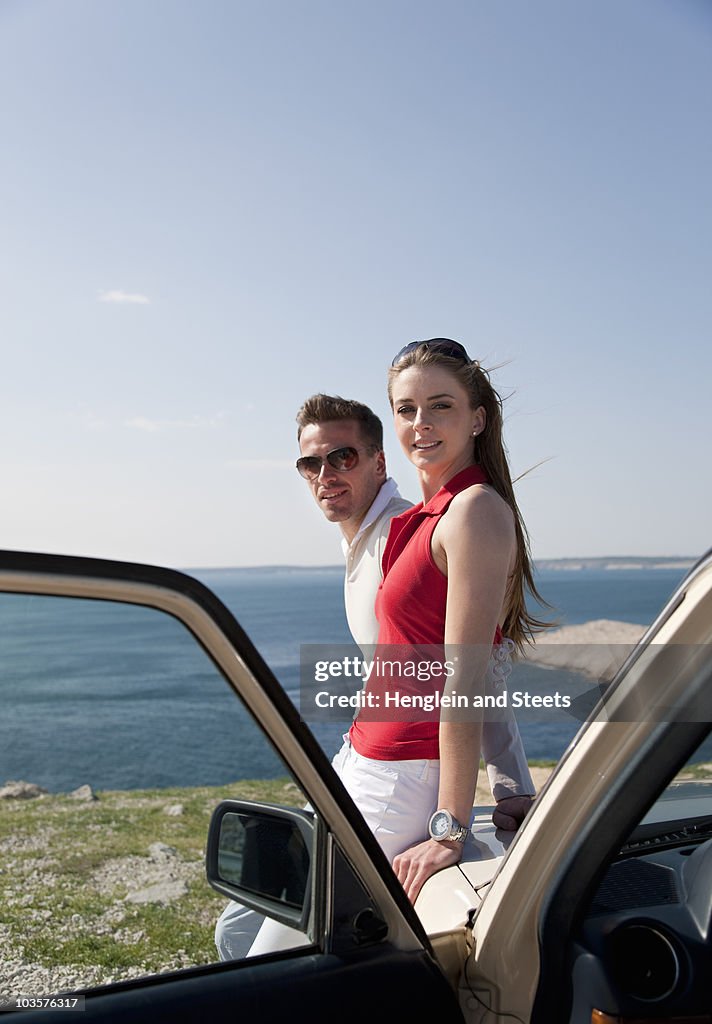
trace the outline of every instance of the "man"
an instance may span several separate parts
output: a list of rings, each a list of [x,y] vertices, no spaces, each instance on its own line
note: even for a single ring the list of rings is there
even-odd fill
[[[347,620],[354,639],[361,648],[373,647],[377,643],[378,625],[374,609],[376,593],[381,579],[381,561],[391,518],[413,505],[400,495],[395,481],[387,476],[381,421],[366,405],[334,396],[318,394],[308,398],[297,414],[298,438],[301,455],[296,466],[309,485],[315,500],[328,520],[339,524],[346,563],[344,591]],[[492,821],[497,827],[511,831],[516,829],[528,811],[535,791],[514,716],[509,708],[501,721],[486,720],[483,725],[482,752],[496,805]]]

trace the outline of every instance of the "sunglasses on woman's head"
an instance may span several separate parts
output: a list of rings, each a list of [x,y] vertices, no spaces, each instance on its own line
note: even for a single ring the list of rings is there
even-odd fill
[[[296,467],[301,476],[309,480],[317,479],[325,461],[332,467],[339,472],[348,472],[356,468],[359,462],[359,452],[368,451],[380,451],[378,445],[372,444],[361,448],[349,446],[340,447],[328,452],[324,458],[317,456],[302,456],[296,462]]]
[[[470,358],[465,349],[459,342],[450,339],[440,338],[436,338],[427,340],[411,342],[402,348],[396,355],[393,360],[391,365],[394,367],[398,365],[404,357],[422,346],[428,350],[447,356],[460,359],[466,362],[471,362]]]

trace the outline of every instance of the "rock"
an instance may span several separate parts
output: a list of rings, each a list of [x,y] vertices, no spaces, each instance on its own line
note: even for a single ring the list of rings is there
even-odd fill
[[[149,848],[150,859],[162,861],[172,860],[177,857],[177,852],[176,848],[160,842],[155,842]]]
[[[180,816],[184,814],[184,804],[175,804],[164,807],[164,813],[169,816]]]
[[[114,940],[126,944],[134,944],[140,942],[145,939],[146,935],[144,930],[133,930],[126,928],[116,929],[113,935]]]
[[[93,791],[91,786],[87,784],[84,784],[68,794],[68,796],[74,799],[84,801],[97,801],[98,798]]]
[[[138,904],[153,903],[161,903],[166,904],[185,895],[188,891],[186,883],[181,880],[173,880],[161,882],[144,889],[129,893],[126,897],[126,902]]]
[[[608,620],[594,620],[584,623],[560,628],[541,635],[535,644],[524,652],[524,660],[552,668],[571,670],[601,681],[610,681],[645,632],[646,626]]]
[[[8,780],[0,790],[0,799],[33,799],[47,794],[49,791],[43,788],[38,785],[24,781],[20,781]]]

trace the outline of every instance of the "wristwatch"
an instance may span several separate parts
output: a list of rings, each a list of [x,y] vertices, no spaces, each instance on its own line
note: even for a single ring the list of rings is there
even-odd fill
[[[436,841],[451,840],[464,843],[469,832],[469,828],[460,824],[448,810],[443,809],[439,809],[434,812],[429,821],[428,829],[430,837]]]

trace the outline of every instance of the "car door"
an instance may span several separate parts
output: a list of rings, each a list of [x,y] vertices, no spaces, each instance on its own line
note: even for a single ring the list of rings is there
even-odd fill
[[[694,942],[673,934],[668,925],[657,926],[655,903],[649,884],[625,885],[622,899],[633,924],[651,925],[660,932],[665,946],[679,948],[680,978],[658,999],[621,994],[610,980],[610,965],[580,947],[578,933],[610,864],[658,796],[708,736],[712,722],[712,551],[692,569],[629,658],[539,794],[528,823],[517,836],[483,900],[472,929],[471,952],[461,982],[462,1008],[468,1019],[489,1024],[514,1020],[544,1024],[609,1024],[622,1020],[710,1021],[709,951],[712,940],[712,841],[709,837],[712,809],[707,795],[703,832],[683,837],[673,858],[660,866],[646,861],[644,877],[656,872],[679,879],[679,902],[698,934]],[[653,981],[660,970],[656,955],[647,960],[641,942],[630,937],[611,953],[620,963],[617,972]],[[694,898],[703,908],[685,906],[692,872],[678,866],[687,860],[705,863],[694,888]]]
[[[0,989],[5,1008],[41,1022],[81,1004],[83,1020],[175,1021],[254,1019],[364,1020],[425,1019],[432,1014],[462,1020],[456,994],[435,960],[427,936],[382,853],[340,783],[321,747],[230,611],[209,589],[188,575],[145,565],[4,551],[0,555],[0,772],[7,774],[0,809]],[[218,962],[206,938],[222,905],[219,900],[206,908],[197,865],[205,853],[198,838],[212,800],[251,794],[245,780],[230,784],[230,745],[249,745],[250,757],[282,800],[300,808],[307,799],[318,821],[306,896],[310,907],[308,943],[260,957]],[[181,787],[162,785],[168,758],[182,766]],[[95,772],[96,785],[81,773]]]

